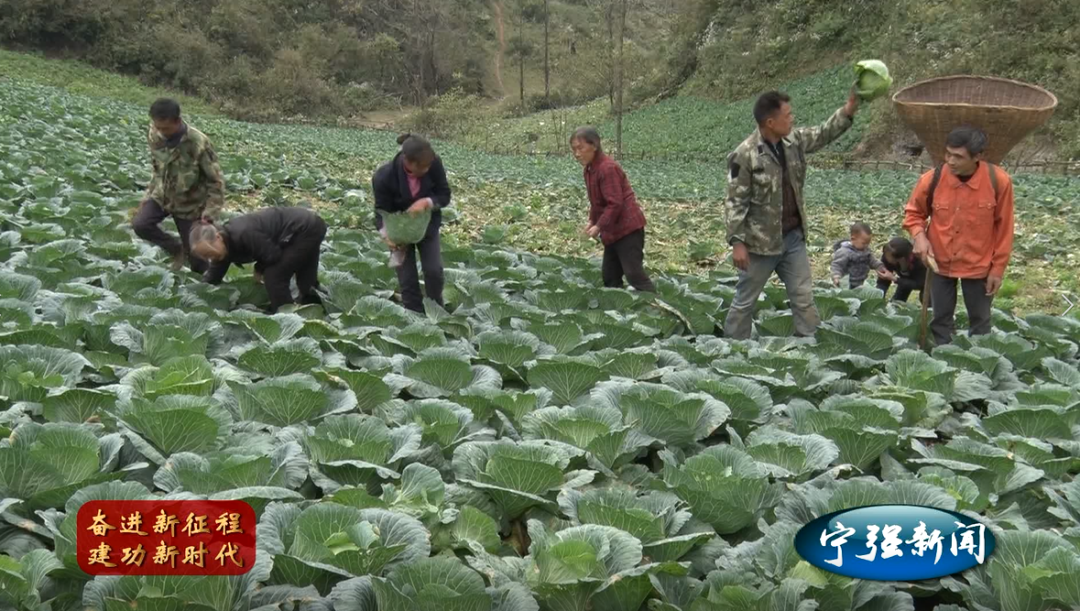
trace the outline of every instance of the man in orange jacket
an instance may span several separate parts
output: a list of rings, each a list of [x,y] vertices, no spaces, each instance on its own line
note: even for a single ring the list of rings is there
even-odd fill
[[[988,334],[991,328],[991,311],[993,298],[1000,288],[1011,253],[1014,234],[1014,198],[1011,178],[1004,170],[981,159],[988,141],[985,133],[975,128],[964,127],[951,131],[946,140],[945,166],[934,186],[935,171],[929,171],[920,178],[906,206],[903,226],[914,239],[914,253],[925,261],[932,256],[938,268],[931,282],[931,299],[934,313],[930,327],[937,345],[948,344],[953,333],[957,294],[956,286],[959,279],[969,319],[971,335]]]

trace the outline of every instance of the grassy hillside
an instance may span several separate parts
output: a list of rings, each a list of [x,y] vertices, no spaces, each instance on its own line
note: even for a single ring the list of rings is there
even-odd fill
[[[628,158],[675,159],[686,161],[716,160],[724,157],[755,128],[752,113],[754,97],[725,102],[687,95],[672,98],[631,111],[623,119],[624,156]],[[599,128],[603,137],[614,138],[614,122],[605,99],[587,105],[532,114],[524,117],[499,119],[496,123],[478,122],[466,133],[454,139],[485,150],[529,152],[533,153],[568,152],[568,136],[578,125],[593,124]],[[812,125],[825,120],[844,103],[853,79],[850,67],[843,64],[790,82],[763,83],[762,87],[783,89],[793,97],[793,105],[800,125]],[[847,152],[860,141],[865,130],[866,123],[864,114],[846,135],[828,148],[833,152]]]
[[[239,209],[310,199],[317,207],[344,211],[341,218],[353,226],[366,228],[370,214],[370,174],[396,151],[392,133],[336,128],[250,124],[233,121],[218,115],[193,113],[189,119],[213,138],[227,175],[230,206]],[[446,161],[455,194],[453,220],[445,230],[448,245],[482,243],[542,253],[589,257],[599,255],[596,245],[579,233],[587,208],[580,168],[569,155],[532,157],[485,154],[458,143],[436,141],[436,147]],[[647,264],[656,271],[674,272],[730,270],[727,247],[723,244],[725,176],[715,155],[704,152],[690,160],[652,161],[629,160],[624,164],[650,221]],[[1075,270],[1080,237],[1080,180],[1023,175],[1015,177],[1018,213],[1017,248],[1008,277],[1007,298],[997,301],[999,307],[1024,311],[1060,312],[1063,302],[1055,290],[1080,292]],[[145,144],[146,102],[159,93],[128,79],[116,78],[81,65],[14,54],[0,55],[5,70],[21,76],[0,80],[11,103],[27,99],[74,109],[103,123],[126,126],[111,134],[124,137],[123,146],[139,151]],[[855,219],[872,222],[881,242],[899,231],[900,211],[917,176],[898,172],[865,173],[812,169],[808,175],[807,200],[812,214],[811,257],[819,278],[826,278],[831,245]],[[81,89],[79,96],[40,83],[54,83],[61,72]],[[22,117],[9,114],[0,119],[0,125],[17,125]],[[149,176],[141,161],[132,171],[144,182]],[[133,206],[140,182],[128,185]]]
[[[777,0],[750,3],[739,0],[690,0],[676,15],[665,46],[670,54],[664,74],[668,85],[652,87],[679,94],[659,102],[630,90],[631,107],[624,121],[624,151],[629,157],[678,158],[723,154],[754,127],[749,112],[753,99],[764,90],[778,88],[793,94],[800,123],[805,125],[822,119],[840,104],[852,78],[851,63],[860,59],[881,58],[890,66],[895,80],[894,90],[927,77],[951,74],[984,74],[1017,79],[1047,87],[1059,97],[1059,109],[1046,127],[1014,149],[1013,160],[1028,161],[1039,158],[1067,159],[1080,153],[1080,56],[1070,37],[1070,24],[1080,21],[1080,3],[1045,0],[1029,3],[939,2],[935,0],[904,0],[886,5],[868,2],[836,3]],[[450,97],[434,105],[442,111],[432,127],[456,139],[487,150],[533,152],[565,152],[567,136],[575,126],[591,122],[612,137],[614,128],[607,97],[585,104],[523,115]],[[917,139],[901,124],[890,101],[881,100],[864,108],[855,130],[830,150],[869,158],[902,158]]]
[[[693,67],[692,75],[682,88],[682,93],[724,100],[748,96],[762,89],[763,84],[871,57],[881,59],[889,65],[898,88],[926,77],[954,74],[993,75],[1042,85],[1058,95],[1060,107],[1045,133],[1059,156],[1080,155],[1080,49],[1076,44],[1075,24],[1080,22],[1080,3],[1069,0],[1009,0],[988,3],[981,0],[897,0],[890,2],[859,0],[839,3],[820,0],[771,0],[759,3],[746,0],[692,0],[699,10],[682,13],[695,23],[680,23],[684,39],[693,41],[689,51],[676,59]],[[905,135],[892,109],[883,104],[875,110],[872,128],[866,133],[867,142],[880,152]]]
[[[150,104],[159,97],[167,95],[177,100],[185,111],[196,114],[218,114],[219,109],[199,98],[175,91],[145,86],[133,78],[101,70],[80,61],[48,59],[43,56],[0,49],[0,77],[28,80],[41,84],[62,88],[69,93],[142,105],[149,109]]]
[[[524,51],[525,110],[541,107],[572,105],[600,97],[607,98],[612,52],[607,25],[607,0],[548,0],[549,28],[550,101],[543,101],[544,85],[543,60],[544,30],[542,0],[499,0],[491,3],[491,19],[496,30],[500,24],[495,21],[500,15],[504,44],[500,59],[501,89],[488,80],[487,97],[505,100],[507,108],[520,111],[520,86],[519,51]],[[663,61],[668,53],[671,36],[668,27],[677,11],[671,3],[660,0],[644,0],[634,3],[634,10],[628,12],[624,50],[627,68],[625,79],[632,91],[646,94],[662,79]],[[501,47],[497,43],[491,47],[492,56],[499,53]]]

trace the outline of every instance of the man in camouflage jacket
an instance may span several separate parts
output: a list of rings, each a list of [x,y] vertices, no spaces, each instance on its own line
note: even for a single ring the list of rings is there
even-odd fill
[[[224,182],[215,152],[206,135],[181,120],[179,103],[169,99],[159,99],[151,106],[150,113],[152,123],[147,134],[153,169],[153,176],[145,198],[132,222],[133,229],[139,237],[161,247],[173,256],[173,270],[180,270],[186,257],[192,270],[198,273],[206,271],[208,263],[190,254],[189,236],[193,223],[201,219],[214,220],[224,205]],[[169,215],[173,218],[180,236],[179,240],[163,231],[159,225]]]
[[[734,264],[740,271],[734,300],[729,309],[725,325],[725,337],[742,340],[750,338],[754,305],[774,271],[785,285],[794,319],[796,335],[812,336],[820,320],[813,302],[811,269],[805,243],[806,225],[803,190],[806,172],[806,155],[826,146],[850,129],[859,101],[853,92],[845,106],[838,110],[823,124],[816,127],[793,129],[794,120],[788,95],[774,91],[763,94],[755,103],[754,114],[759,127],[728,156],[727,238],[733,249]]]

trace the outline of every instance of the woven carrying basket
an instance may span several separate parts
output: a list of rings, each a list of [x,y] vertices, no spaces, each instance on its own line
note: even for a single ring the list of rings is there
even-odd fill
[[[936,165],[943,163],[946,136],[955,128],[965,126],[981,128],[987,135],[989,141],[984,156],[989,163],[1000,164],[1008,153],[1025,137],[1043,125],[1052,115],[1059,101],[1054,95],[1043,88],[1012,80],[989,77],[965,76],[950,76],[921,81],[898,91],[892,98],[901,120],[916,133]]]

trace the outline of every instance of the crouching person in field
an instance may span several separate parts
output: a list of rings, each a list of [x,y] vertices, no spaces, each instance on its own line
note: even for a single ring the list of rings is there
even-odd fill
[[[326,223],[315,213],[302,208],[276,207],[259,210],[233,218],[221,226],[207,222],[197,224],[192,230],[190,238],[193,254],[210,262],[210,266],[203,276],[205,283],[219,284],[232,264],[254,263],[255,280],[265,285],[270,301],[269,313],[274,313],[283,305],[294,302],[290,282],[295,276],[301,304],[321,304],[321,300],[315,290],[319,287],[317,278],[321,245],[327,232]]]
[[[924,287],[928,271],[922,260],[915,256],[911,242],[902,237],[894,237],[883,247],[882,260],[885,270],[878,270],[877,289],[882,291],[886,297],[892,283],[896,283],[897,287],[893,297],[894,301],[907,302],[913,291],[919,291],[920,303],[929,303],[929,290],[924,295]]]

